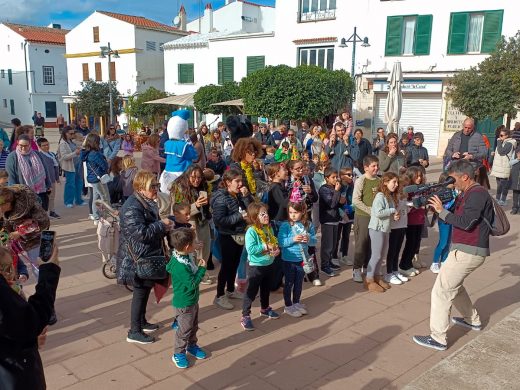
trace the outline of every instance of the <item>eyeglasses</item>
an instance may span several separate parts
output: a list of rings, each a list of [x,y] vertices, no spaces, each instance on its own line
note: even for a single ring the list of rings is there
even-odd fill
[[[291,137],[295,136],[293,135],[295,134],[289,134],[286,136]]]
[[[30,144],[24,144],[18,143],[18,146],[22,148],[26,148],[30,147]]]
[[[160,184],[158,183],[151,183],[150,186],[150,190],[157,190],[159,188]]]
[[[255,156],[257,155],[256,151],[246,151],[246,153],[250,155]]]

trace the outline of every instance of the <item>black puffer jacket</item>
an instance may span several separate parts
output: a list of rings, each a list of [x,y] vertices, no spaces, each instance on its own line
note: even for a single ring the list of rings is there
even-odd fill
[[[144,200],[140,201],[137,194],[133,194],[126,201],[120,211],[120,244],[118,253],[119,263],[117,274],[119,283],[125,283],[131,285],[134,283],[135,271],[134,258],[138,258],[152,256],[160,256],[164,254],[163,249],[163,244],[166,233],[166,227],[160,220],[157,208],[149,207],[145,208]]]
[[[228,235],[241,234],[245,233],[247,226],[246,222],[239,211],[239,207],[243,210],[247,210],[247,206],[255,199],[250,195],[244,197],[240,194],[236,197],[232,196],[227,190],[221,188],[212,194],[211,199],[211,205],[213,212],[213,220],[216,227],[220,234]]]

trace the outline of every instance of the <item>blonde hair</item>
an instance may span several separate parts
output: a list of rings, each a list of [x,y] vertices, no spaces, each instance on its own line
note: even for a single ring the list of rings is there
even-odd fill
[[[150,190],[150,186],[153,182],[157,182],[157,174],[146,170],[141,170],[136,173],[133,182],[133,188],[135,192],[142,191],[146,191]]]
[[[131,156],[129,155],[125,155],[122,160],[122,164],[123,170],[130,168],[136,167],[135,159]]]

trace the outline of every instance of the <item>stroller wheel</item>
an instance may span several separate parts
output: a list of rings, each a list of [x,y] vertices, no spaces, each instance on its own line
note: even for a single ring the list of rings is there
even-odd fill
[[[102,267],[102,272],[105,277],[109,279],[115,279],[116,277],[116,266],[110,262],[106,262],[108,263],[104,263]]]

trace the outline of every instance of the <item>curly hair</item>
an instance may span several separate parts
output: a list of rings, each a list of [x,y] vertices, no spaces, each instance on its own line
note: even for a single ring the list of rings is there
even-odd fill
[[[232,155],[232,159],[236,162],[240,162],[244,160],[247,152],[255,153],[257,158],[261,157],[263,153],[262,145],[260,141],[255,138],[241,138],[235,143]]]

